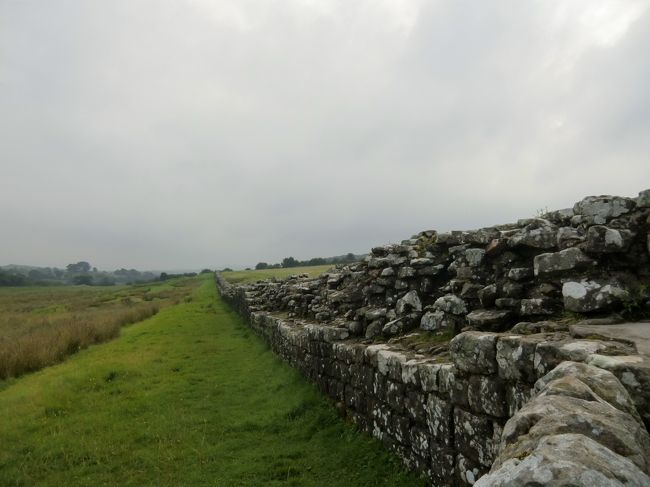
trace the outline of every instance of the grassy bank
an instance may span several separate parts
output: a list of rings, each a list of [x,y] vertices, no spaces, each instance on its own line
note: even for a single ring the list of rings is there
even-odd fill
[[[154,315],[163,307],[176,304],[189,295],[196,282],[188,279],[178,279],[170,282],[131,286],[105,287],[71,286],[45,287],[0,288],[0,379],[17,376],[59,362],[69,355],[96,343],[103,342],[119,335],[122,326],[137,322]]]
[[[328,265],[312,266],[287,268],[259,270],[239,271],[234,271],[222,272],[221,274],[229,283],[245,283],[272,278],[283,279],[292,275],[301,274],[307,274],[311,277],[315,277],[325,272],[334,266],[328,263]]]
[[[123,329],[119,339],[81,351],[60,364],[20,378],[0,383],[0,485],[5,486],[161,486],[327,486],[424,485],[420,481],[403,473],[394,457],[386,453],[376,441],[359,434],[337,416],[332,406],[293,370],[276,358],[267,348],[216,296],[214,285],[207,275],[191,301],[170,307],[142,323]]]

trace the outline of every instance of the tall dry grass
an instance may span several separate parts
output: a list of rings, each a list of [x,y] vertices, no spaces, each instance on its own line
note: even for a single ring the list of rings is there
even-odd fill
[[[4,323],[21,322],[21,332],[0,336],[0,379],[18,376],[62,361],[65,357],[89,346],[117,337],[122,326],[141,321],[156,314],[159,309],[158,303],[139,303],[101,309],[94,309],[34,318],[19,314],[2,316]]]

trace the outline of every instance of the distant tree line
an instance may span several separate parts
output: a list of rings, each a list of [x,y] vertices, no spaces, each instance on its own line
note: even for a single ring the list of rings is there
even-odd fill
[[[360,260],[365,256],[361,255],[356,255],[352,253],[349,253],[344,255],[324,258],[320,257],[313,258],[306,260],[298,260],[293,257],[286,257],[280,262],[282,263],[269,264],[265,262],[260,262],[256,264],[255,269],[260,270],[267,269],[286,268],[332,264],[332,265],[346,263],[352,263]]]
[[[130,284],[140,282],[149,282],[157,280],[159,275],[152,272],[142,272],[135,269],[127,269],[123,268],[113,271],[101,271],[86,261],[80,261],[75,263],[68,264],[65,269],[50,267],[16,266],[12,265],[0,267],[0,286],[60,285],[70,284],[75,285],[98,285],[105,286],[119,284]]]

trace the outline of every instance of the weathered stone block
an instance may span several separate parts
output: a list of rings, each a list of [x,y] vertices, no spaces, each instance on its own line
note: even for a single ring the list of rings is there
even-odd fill
[[[430,478],[432,479],[433,485],[440,486],[454,485],[455,467],[455,456],[454,451],[438,443],[431,441],[430,444],[430,451],[431,465]]]
[[[414,426],[410,428],[409,442],[413,451],[420,457],[429,457],[429,438],[430,440],[429,432],[419,426]]]
[[[636,200],[637,206],[639,208],[646,208],[650,207],[650,189],[648,189],[643,191],[639,192],[639,195]]]
[[[497,331],[507,328],[516,315],[511,310],[490,310],[480,309],[470,312],[466,317],[468,323],[473,326],[483,330],[493,330]]]
[[[546,298],[534,298],[532,299],[522,299],[519,312],[520,316],[553,315],[558,309],[558,303],[554,300]]]
[[[411,278],[416,276],[416,269],[412,267],[406,266],[399,268],[398,273],[398,275],[397,273],[399,279],[406,279]]]
[[[533,277],[533,269],[528,267],[520,267],[516,268],[511,268],[508,272],[507,277],[512,280],[519,281],[525,280]]]
[[[443,332],[447,330],[454,330],[461,324],[461,320],[458,316],[444,312],[444,311],[437,310],[435,311],[427,311],[422,317],[420,323],[420,328],[424,330],[438,332]]]
[[[482,306],[485,308],[492,307],[494,304],[497,297],[497,289],[495,283],[490,285],[486,286],[478,292],[478,297]]]
[[[427,398],[425,394],[421,392],[412,390],[408,390],[405,394],[404,405],[406,415],[414,422],[425,426],[427,422],[427,414],[426,410],[427,404]]]
[[[468,393],[469,405],[474,412],[487,414],[496,417],[509,417],[508,404],[506,400],[506,386],[503,380],[495,376],[480,376],[474,375],[469,378],[469,386]]]
[[[534,274],[537,276],[545,276],[559,274],[569,271],[574,271],[591,267],[596,263],[578,248],[572,247],[553,253],[546,253],[535,256],[534,261]]]
[[[590,218],[595,224],[604,224],[611,219],[627,213],[633,209],[636,204],[634,199],[607,195],[605,196],[593,196],[587,197],[574,205],[574,213],[577,215],[582,215]]]
[[[542,438],[534,450],[521,458],[512,458],[504,461],[502,465],[477,481],[474,487],[557,486],[595,487],[602,486],[616,486],[643,487],[650,485],[650,478],[628,459],[614,453],[608,448],[581,434],[560,434]]]
[[[467,458],[461,454],[458,454],[456,460],[456,475],[459,485],[475,485],[475,481],[487,473],[488,468],[471,459]]]
[[[641,357],[637,355],[617,356],[594,354],[587,359],[588,364],[610,371],[617,377],[629,393],[633,400],[639,413],[648,428],[650,425],[650,361],[646,358]]]
[[[460,298],[452,294],[451,294],[440,297],[436,300],[434,304],[434,308],[444,312],[456,315],[462,315],[467,313],[467,307],[465,302]]]
[[[524,246],[541,249],[547,249],[555,247],[556,243],[556,239],[557,227],[548,221],[543,219],[533,219],[522,229],[518,230],[515,234],[511,236],[508,243],[510,247]]]
[[[610,253],[623,252],[628,249],[633,237],[632,233],[627,230],[619,230],[600,225],[596,225],[590,227],[587,231],[584,247],[585,251],[592,253]]]
[[[413,311],[418,312],[422,312],[422,305],[418,295],[416,291],[411,290],[398,300],[396,306],[395,310],[398,316],[404,315]]]
[[[560,250],[563,250],[571,247],[575,247],[585,240],[584,235],[580,233],[578,229],[571,227],[562,227],[558,230],[557,237],[557,245]]]
[[[438,374],[443,365],[438,364],[428,363],[420,363],[417,365],[418,371],[418,375],[420,379],[422,390],[426,392],[430,392],[439,391],[439,383]]]
[[[470,248],[465,251],[465,257],[469,266],[472,267],[478,267],[482,262],[485,256],[485,250],[477,248]]]
[[[481,374],[491,374],[497,372],[496,349],[497,335],[493,333],[475,332],[464,332],[453,338],[450,343],[450,353],[455,364],[458,369],[465,372]]]
[[[498,373],[501,378],[511,380],[528,382],[532,384],[537,380],[537,373],[534,366],[535,354],[535,350],[538,343],[544,341],[544,338],[539,336],[531,336],[511,335],[509,336],[501,336],[498,340],[496,346],[496,359],[498,366]]]
[[[426,405],[427,423],[432,439],[435,443],[448,447],[453,445],[453,406],[451,402],[434,394],[430,394]]]
[[[618,283],[584,279],[580,281],[569,281],[564,283],[562,289],[562,293],[564,300],[564,305],[567,310],[577,312],[588,312],[605,309],[627,296],[627,293]]]
[[[484,416],[475,415],[457,407],[454,410],[454,428],[456,447],[459,452],[466,458],[477,461],[481,466],[489,468],[494,460],[495,454],[494,428],[492,420]]]

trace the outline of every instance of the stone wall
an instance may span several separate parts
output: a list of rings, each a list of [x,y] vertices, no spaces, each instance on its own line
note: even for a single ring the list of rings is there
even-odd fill
[[[587,319],[590,324],[620,322],[619,312],[642,314],[648,311],[644,288],[650,277],[650,190],[635,198],[587,197],[571,209],[548,213],[542,217],[474,231],[439,234],[429,230],[399,244],[374,248],[363,263],[340,267],[316,279],[296,276],[286,281],[270,281],[234,287],[216,276],[221,294],[278,353],[318,385],[362,429],[380,439],[411,467],[427,476],[434,485],[472,485],[480,478],[483,485],[561,485],[562,472],[580,473],[586,481],[571,485],[650,485],[647,475],[650,443],[643,421],[650,425],[650,366],[633,341],[582,333],[574,322]],[[573,456],[572,469],[557,468],[558,452],[584,452]],[[523,481],[540,470],[546,477]],[[609,483],[595,484],[588,479],[606,479]],[[615,473],[624,465],[628,475]]]

